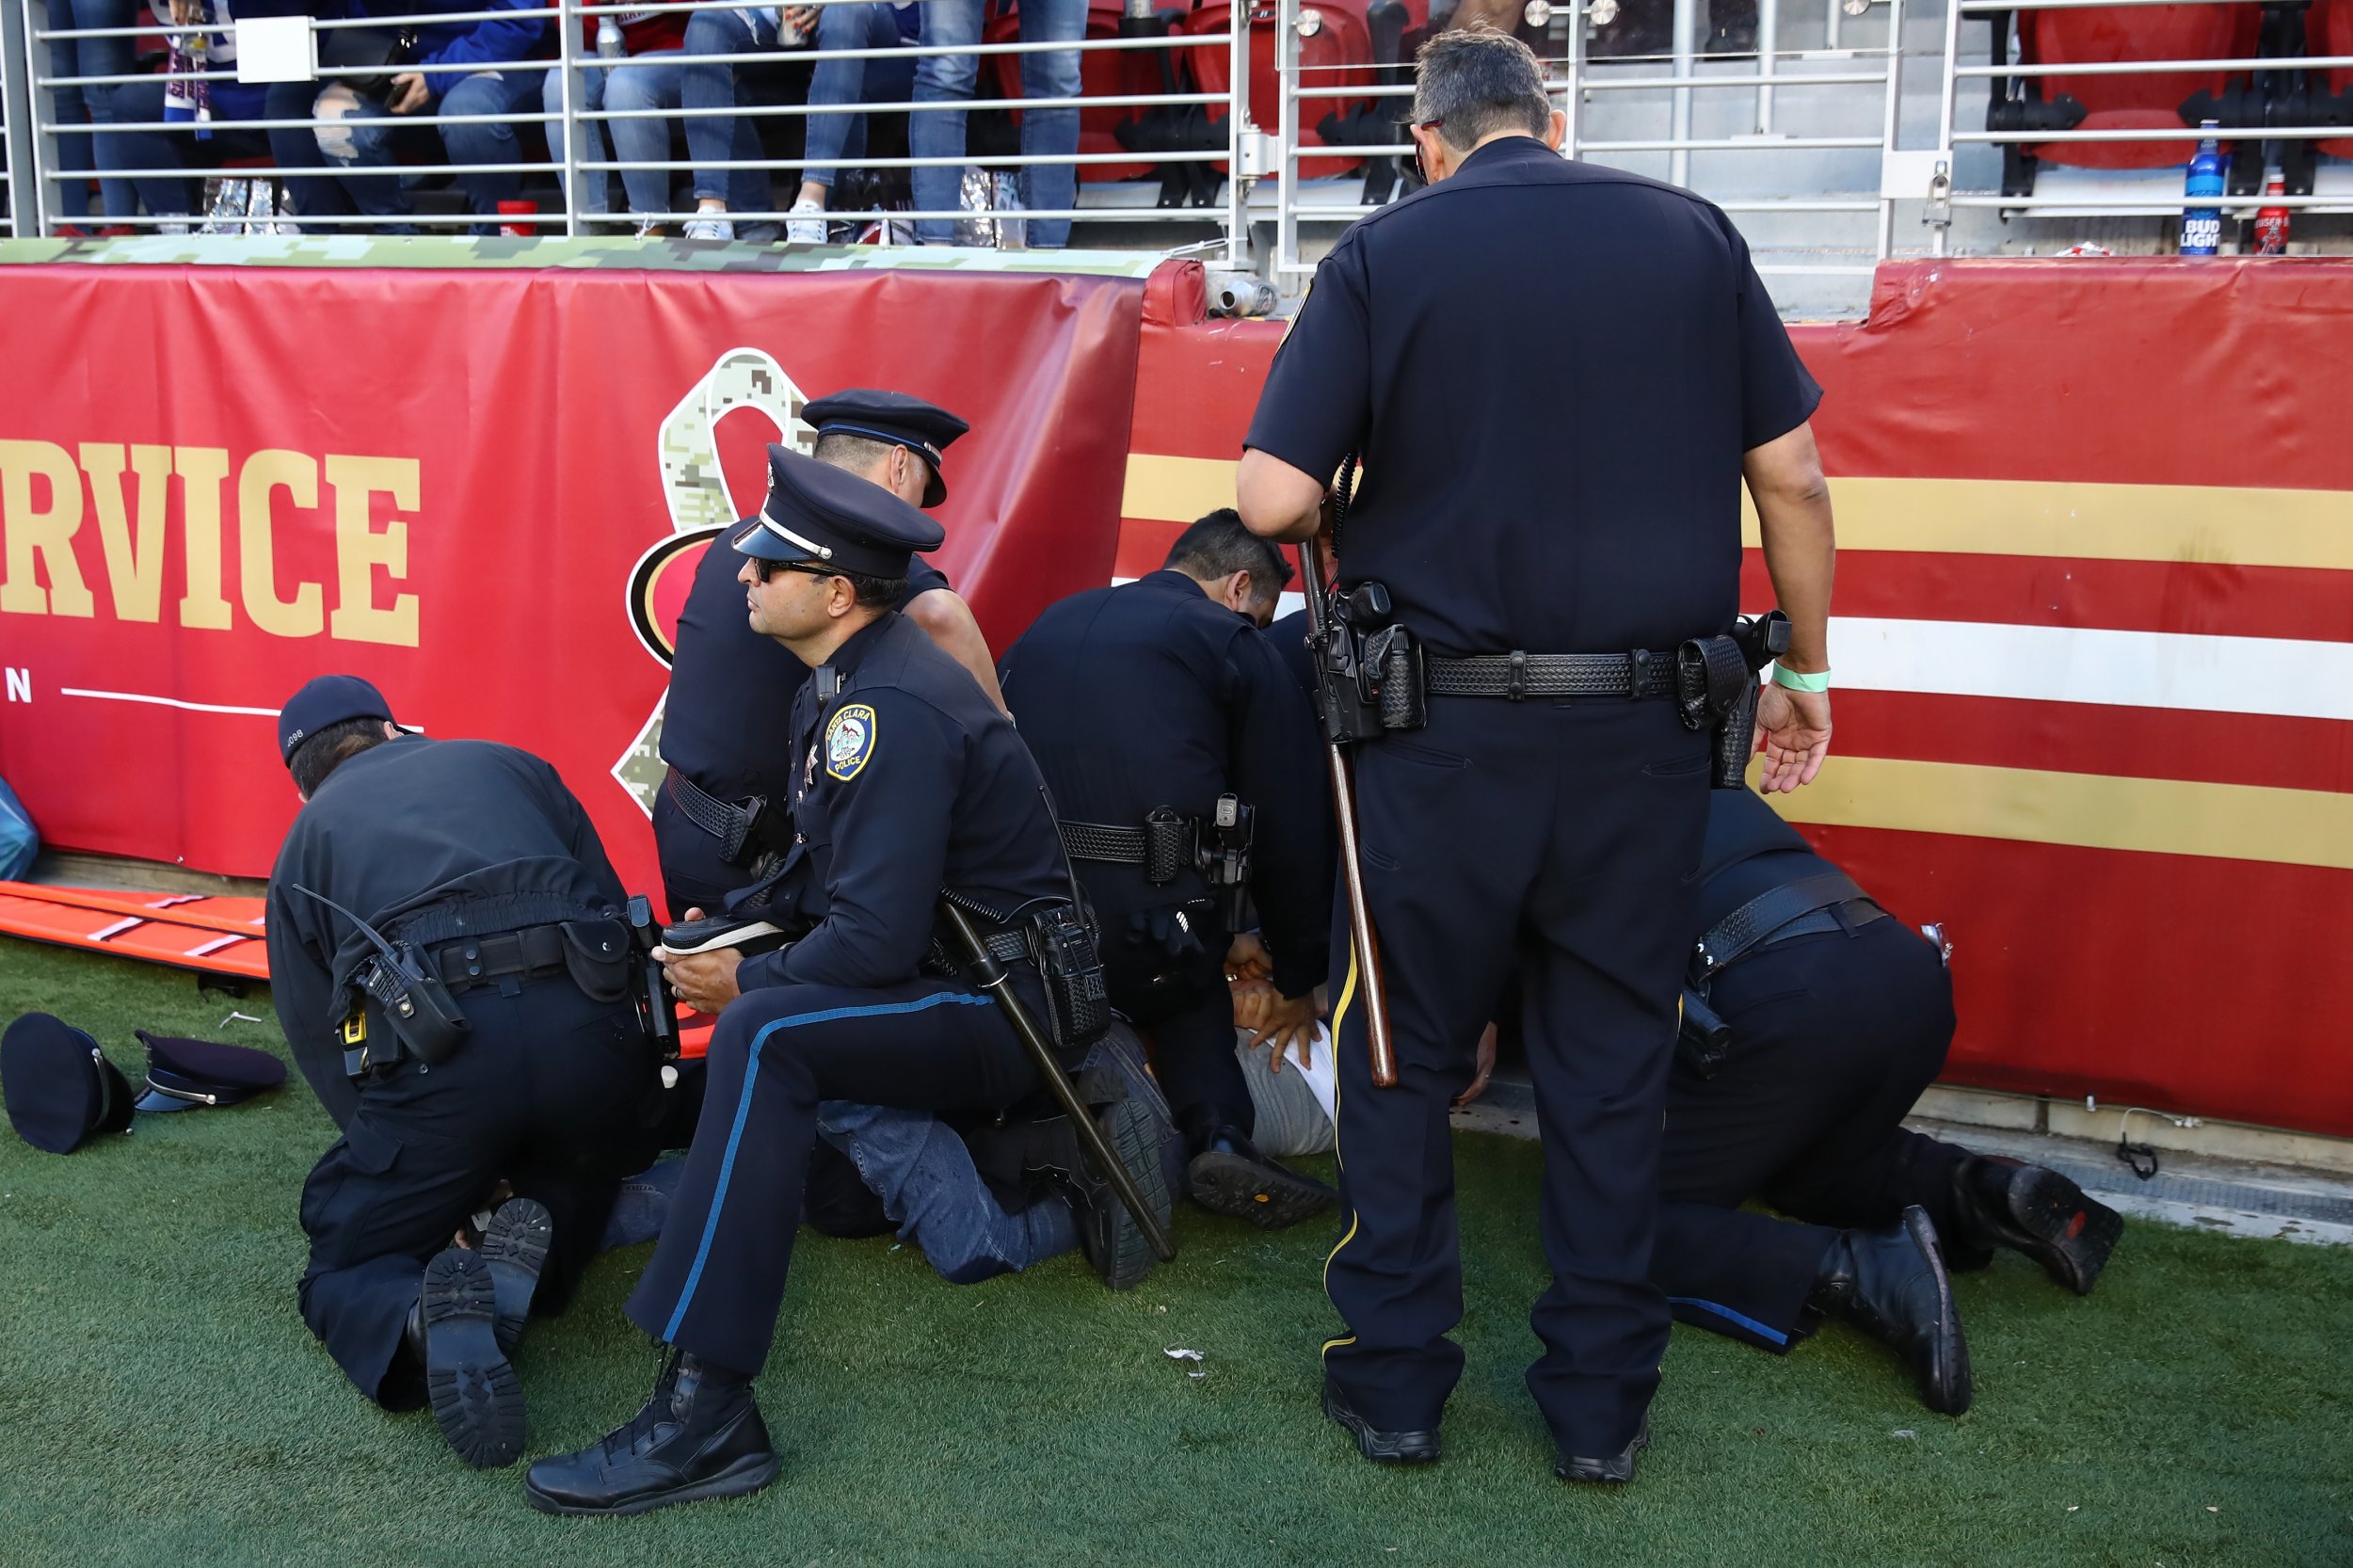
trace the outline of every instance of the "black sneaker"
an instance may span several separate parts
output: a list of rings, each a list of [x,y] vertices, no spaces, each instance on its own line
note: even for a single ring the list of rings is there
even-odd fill
[[[526,1498],[542,1512],[576,1515],[628,1515],[672,1504],[744,1495],[761,1489],[776,1480],[780,1466],[747,1378],[709,1366],[681,1352],[662,1371],[651,1398],[632,1421],[582,1450],[536,1462],[526,1477]]]
[[[1556,1463],[1555,1473],[1561,1480],[1594,1483],[1620,1484],[1630,1482],[1634,1476],[1637,1453],[1650,1446],[1650,1424],[1646,1411],[1634,1435],[1618,1454],[1605,1458],[1561,1455]]]
[[[1094,1167],[1067,1117],[1058,1116],[1033,1125],[1024,1155],[1025,1169],[1044,1174],[1073,1206],[1081,1249],[1107,1287],[1116,1291],[1131,1288],[1149,1273],[1157,1261],[1144,1229],[1128,1212],[1112,1182]],[[1094,1113],[1098,1129],[1130,1174],[1140,1193],[1165,1230],[1173,1223],[1173,1201],[1161,1158],[1161,1141],[1174,1135],[1169,1124],[1141,1098],[1126,1096],[1096,1107]]]
[[[517,1197],[500,1206],[483,1231],[479,1252],[489,1270],[495,1290],[495,1333],[500,1351],[510,1357],[517,1348],[552,1241],[552,1221],[546,1207],[532,1199]]]
[[[509,1465],[520,1455],[525,1434],[525,1411],[520,1384],[496,1337],[497,1288],[489,1267],[476,1252],[452,1246],[425,1264],[420,1300],[420,1318],[424,1339],[427,1396],[439,1428],[464,1463],[478,1469]]]
[[[1289,1168],[1261,1153],[1237,1128],[1222,1125],[1209,1129],[1188,1166],[1188,1186],[1194,1202],[1214,1212],[1245,1219],[1263,1229],[1284,1229],[1334,1208],[1339,1196],[1332,1187]]]
[[[1353,1407],[1327,1375],[1322,1391],[1322,1408],[1327,1417],[1350,1432],[1364,1458],[1381,1464],[1417,1464],[1434,1463],[1441,1457],[1440,1436],[1435,1425],[1427,1430],[1388,1432],[1375,1429]]]
[[[747,955],[773,951],[787,945],[787,936],[780,928],[756,915],[721,915],[664,925],[660,944],[672,954],[681,956],[734,948]]]

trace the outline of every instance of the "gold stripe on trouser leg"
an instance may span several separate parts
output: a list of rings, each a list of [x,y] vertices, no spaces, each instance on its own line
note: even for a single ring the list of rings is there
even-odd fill
[[[1336,1052],[1341,1048],[1341,1035],[1348,1011],[1356,992],[1358,956],[1351,943],[1349,968],[1329,1032],[1330,1048]],[[1352,1204],[1347,1230],[1327,1257],[1323,1270],[1323,1287],[1329,1300],[1329,1271],[1332,1262],[1358,1232],[1359,1216]],[[1334,1111],[1335,1156],[1345,1182],[1345,1162],[1341,1154],[1339,1128],[1340,1078],[1336,1058],[1334,1065]],[[1320,1356],[1332,1349],[1354,1343],[1356,1336],[1353,1334],[1325,1341],[1320,1351]]]

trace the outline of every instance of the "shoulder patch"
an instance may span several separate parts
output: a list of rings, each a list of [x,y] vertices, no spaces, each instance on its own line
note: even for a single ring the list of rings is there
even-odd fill
[[[845,782],[854,778],[872,756],[876,740],[877,723],[874,709],[859,702],[846,706],[836,712],[828,724],[824,739],[825,771],[833,779]]]

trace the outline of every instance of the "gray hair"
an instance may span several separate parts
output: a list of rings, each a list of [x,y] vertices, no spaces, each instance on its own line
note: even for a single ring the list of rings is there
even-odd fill
[[[810,455],[817,460],[863,476],[887,458],[898,443],[839,431],[828,431],[819,436]]]
[[[1550,126],[1552,104],[1545,90],[1542,69],[1533,52],[1516,38],[1482,25],[1437,34],[1421,46],[1417,58],[1418,70],[1411,114],[1416,125],[1436,125],[1438,135],[1453,150],[1465,152],[1497,131],[1524,133],[1541,137]]]

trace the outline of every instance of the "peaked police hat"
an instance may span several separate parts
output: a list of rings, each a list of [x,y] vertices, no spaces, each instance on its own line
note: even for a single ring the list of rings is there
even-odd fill
[[[148,1064],[144,1091],[135,1103],[137,1111],[161,1112],[237,1104],[282,1084],[287,1071],[282,1062],[270,1053],[239,1046],[190,1038],[157,1036],[141,1030],[134,1032],[147,1048]]]
[[[96,1134],[123,1131],[130,1126],[135,1103],[129,1080],[110,1062],[92,1036],[46,1013],[30,1013],[16,1018],[0,1036],[0,1096],[12,1127],[26,1142],[48,1152],[67,1154]]]
[[[820,437],[836,432],[904,446],[924,458],[931,472],[921,504],[927,508],[940,505],[947,493],[941,472],[944,448],[969,430],[968,423],[947,410],[910,394],[876,389],[848,389],[805,403],[801,417]]]
[[[904,578],[912,552],[934,551],[945,540],[941,524],[885,488],[848,472],[773,443],[769,448],[772,482],[762,512],[739,523],[729,540],[735,550],[761,560],[808,564],[883,580]]]

